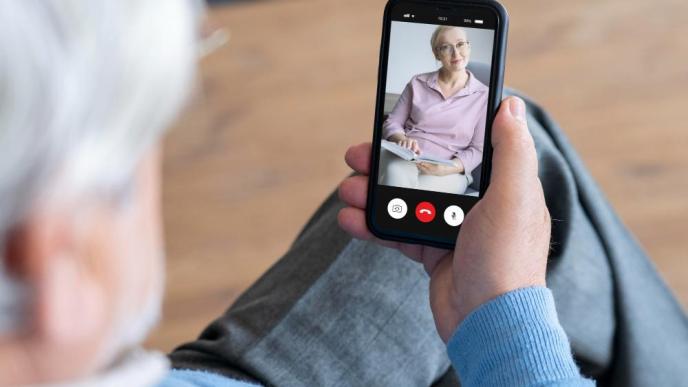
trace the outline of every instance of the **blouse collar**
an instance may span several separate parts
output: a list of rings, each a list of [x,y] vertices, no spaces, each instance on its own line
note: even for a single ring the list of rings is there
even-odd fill
[[[487,86],[486,86],[479,80],[475,76],[470,70],[466,69],[468,75],[468,79],[464,88],[461,89],[449,98],[451,98],[473,94],[477,92],[482,92],[487,90]],[[424,80],[427,86],[441,93],[442,94],[441,90],[438,84],[439,70],[435,71],[427,74]]]

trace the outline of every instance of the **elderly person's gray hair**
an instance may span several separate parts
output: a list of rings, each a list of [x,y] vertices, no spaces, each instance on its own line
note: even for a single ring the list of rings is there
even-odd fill
[[[33,204],[47,194],[75,198],[96,193],[107,194],[128,184],[140,158],[154,143],[175,117],[187,98],[194,77],[197,52],[197,25],[202,3],[191,0],[55,0],[11,0],[0,2],[0,164],[0,254],[5,251],[5,242],[11,229],[22,221]],[[8,318],[14,317],[21,302],[17,285],[8,277],[0,258],[0,331],[8,329]]]

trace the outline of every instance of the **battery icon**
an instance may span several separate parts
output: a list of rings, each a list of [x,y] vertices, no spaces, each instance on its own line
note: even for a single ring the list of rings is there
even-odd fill
[[[484,24],[484,21],[481,19],[476,19],[474,20],[475,24]]]

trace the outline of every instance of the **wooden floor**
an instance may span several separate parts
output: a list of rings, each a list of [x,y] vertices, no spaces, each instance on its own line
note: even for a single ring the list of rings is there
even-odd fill
[[[342,159],[348,145],[370,140],[371,135],[383,0],[285,1],[249,2],[211,10],[210,21],[231,31],[231,42],[203,60],[197,99],[166,140],[164,206],[168,253],[168,283],[164,320],[147,344],[166,351],[195,336],[283,253],[304,222],[348,171]],[[688,115],[688,3],[684,0],[606,0],[564,1],[504,0],[512,19],[507,67],[507,85],[520,89],[544,105],[562,125],[619,214],[647,250],[685,307],[688,303]]]

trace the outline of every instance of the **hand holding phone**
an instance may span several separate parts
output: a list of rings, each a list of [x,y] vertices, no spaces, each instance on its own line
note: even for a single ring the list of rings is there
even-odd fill
[[[469,313],[482,304],[500,295],[522,287],[545,285],[546,262],[549,249],[550,231],[550,219],[538,174],[537,159],[533,142],[525,121],[525,106],[520,99],[510,97],[503,102],[495,119],[492,135],[492,144],[494,149],[492,181],[483,198],[466,217],[454,251],[432,247],[378,239],[368,230],[365,219],[365,209],[371,147],[369,143],[351,147],[346,155],[346,161],[352,169],[360,174],[344,179],[339,188],[339,196],[348,206],[340,211],[338,218],[340,226],[354,237],[375,242],[399,250],[410,258],[423,264],[430,277],[430,303],[440,337],[446,342]]]

